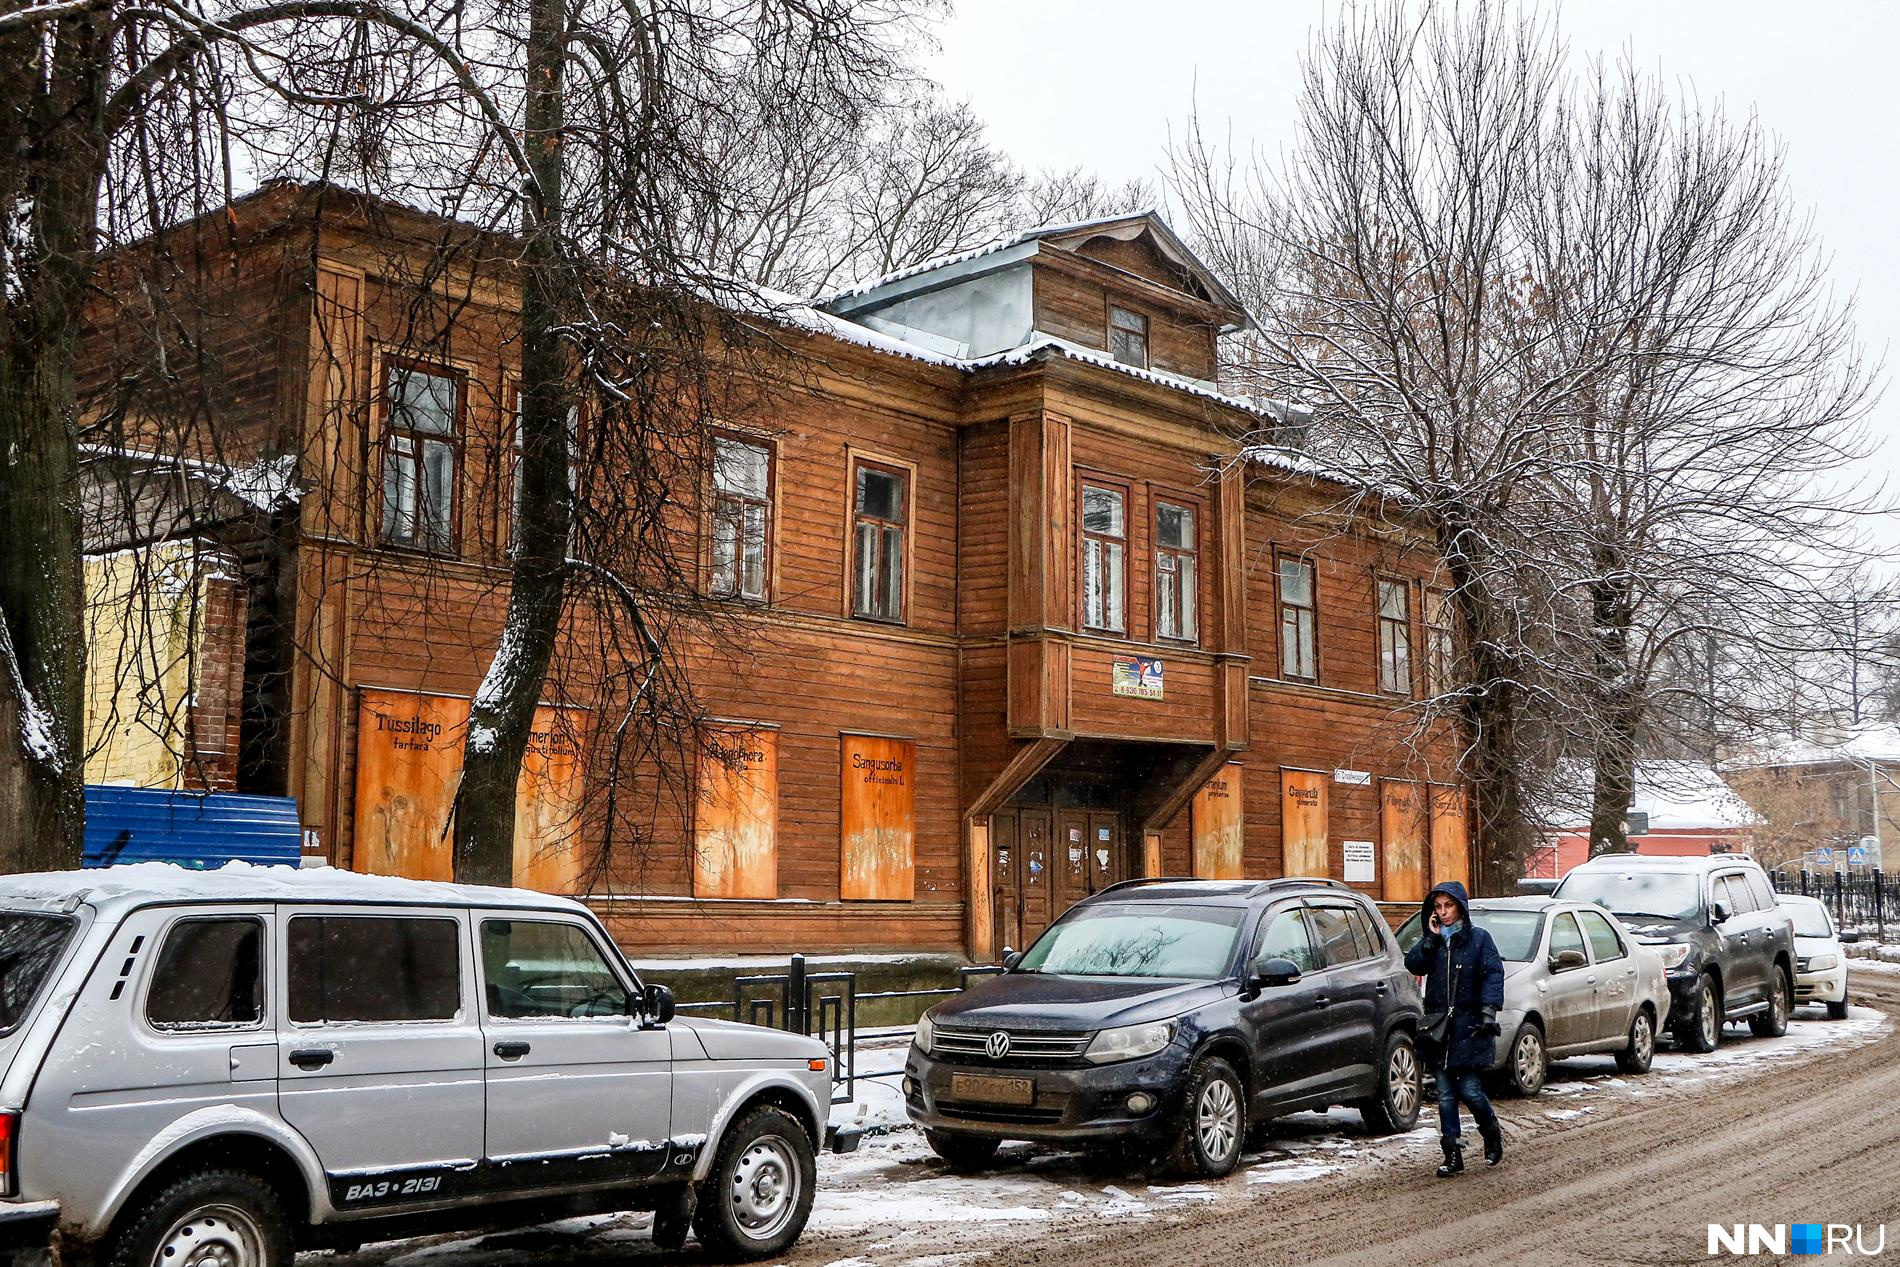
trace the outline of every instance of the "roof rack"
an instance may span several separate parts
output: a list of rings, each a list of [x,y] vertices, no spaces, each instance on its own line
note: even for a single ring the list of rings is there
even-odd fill
[[[1278,877],[1257,883],[1249,893],[1249,897],[1260,896],[1280,888],[1298,885],[1315,885],[1343,889],[1351,891],[1351,886],[1340,880],[1322,877]]]
[[[1196,877],[1169,876],[1160,876],[1156,877],[1138,877],[1112,883],[1090,896],[1096,896],[1131,888],[1151,885],[1198,882]]]

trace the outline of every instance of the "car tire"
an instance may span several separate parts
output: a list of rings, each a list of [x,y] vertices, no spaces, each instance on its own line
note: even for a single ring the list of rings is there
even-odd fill
[[[1769,995],[1769,1010],[1748,1016],[1750,1031],[1757,1037],[1779,1037],[1786,1034],[1788,1026],[1792,991],[1789,985],[1787,976],[1778,967],[1771,970],[1772,979]]]
[[[179,1177],[136,1204],[114,1229],[102,1261],[110,1267],[148,1267],[188,1259],[180,1250],[203,1252],[207,1242],[220,1246],[229,1267],[290,1267],[294,1253],[292,1232],[281,1197],[272,1186],[250,1171],[230,1169],[214,1169]]]
[[[785,1110],[763,1105],[747,1112],[729,1127],[720,1142],[710,1174],[700,1186],[692,1226],[702,1247],[716,1261],[743,1261],[778,1255],[796,1241],[809,1217],[816,1181],[816,1167],[811,1142],[803,1126]]]
[[[949,1133],[926,1129],[924,1133],[927,1144],[949,1169],[957,1173],[977,1173],[991,1165],[1002,1141],[994,1137]]]
[[[1720,992],[1710,975],[1704,973],[1698,978],[1696,986],[1689,998],[1683,1021],[1679,1025],[1676,1032],[1677,1042],[1686,1050],[1703,1054],[1711,1053],[1719,1047],[1722,1035],[1723,1004]]]
[[[1234,1068],[1220,1057],[1207,1056],[1195,1063],[1190,1072],[1183,1095],[1179,1128],[1166,1159],[1165,1168],[1172,1173],[1217,1179],[1231,1173],[1240,1159],[1247,1128],[1247,1103],[1245,1090]]]
[[[1828,1001],[1825,1006],[1828,1018],[1832,1020],[1843,1020],[1847,1018],[1848,1012],[1848,1001],[1844,998],[1836,1001]]]
[[[1387,1038],[1379,1069],[1376,1095],[1359,1103],[1357,1107],[1368,1130],[1375,1134],[1387,1135],[1410,1131],[1416,1124],[1423,1095],[1420,1066],[1414,1041],[1410,1033],[1397,1029]]]
[[[1654,1019],[1648,1007],[1640,1007],[1631,1023],[1626,1046],[1614,1055],[1618,1070],[1633,1074],[1644,1074],[1650,1071],[1653,1063],[1655,1044],[1655,1028]]]
[[[1542,1091],[1548,1073],[1549,1059],[1542,1031],[1534,1022],[1526,1021],[1521,1024],[1511,1040],[1504,1067],[1505,1085],[1512,1095],[1522,1098],[1533,1098]]]

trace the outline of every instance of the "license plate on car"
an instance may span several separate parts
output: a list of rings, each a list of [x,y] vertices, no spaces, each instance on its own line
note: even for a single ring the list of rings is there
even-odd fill
[[[1012,1106],[1030,1106],[1034,1099],[1034,1080],[1029,1078],[963,1074],[953,1074],[951,1078],[951,1096],[956,1099]]]

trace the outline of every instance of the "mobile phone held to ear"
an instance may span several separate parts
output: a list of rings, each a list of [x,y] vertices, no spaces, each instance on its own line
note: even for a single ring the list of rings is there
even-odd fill
[[[1442,928],[1441,921],[1435,912],[1430,917],[1429,921],[1430,929],[1435,933],[1441,932]]]

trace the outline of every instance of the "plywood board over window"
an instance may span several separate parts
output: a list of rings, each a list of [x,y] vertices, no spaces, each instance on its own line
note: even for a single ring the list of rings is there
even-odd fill
[[[359,698],[353,867],[362,872],[444,881],[453,879],[452,839],[447,827],[462,768],[469,704],[464,698],[365,688]],[[561,894],[576,892],[583,872],[580,821],[585,776],[581,737],[585,710],[538,707],[517,787],[514,841],[514,883]]]
[[[1283,871],[1288,876],[1325,877],[1329,875],[1329,775],[1318,771],[1282,769],[1282,794]]]
[[[908,739],[848,734],[841,736],[842,767],[841,794],[841,899],[910,901],[914,896],[916,743]]]
[[[538,707],[518,778],[516,798],[513,875],[516,886],[554,893],[573,893],[582,889],[583,863],[581,821],[584,785],[582,733],[586,720],[585,710]]]
[[[1455,880],[1470,889],[1470,851],[1466,794],[1462,787],[1434,786],[1431,790],[1431,871],[1434,884]]]
[[[353,863],[358,871],[428,880],[450,881],[453,871],[451,843],[445,830],[461,769],[469,703],[462,698],[364,689],[360,694],[358,723]]]
[[[1245,873],[1244,848],[1245,844],[1243,788],[1243,766],[1230,762],[1208,780],[1194,796],[1191,807],[1193,850],[1193,873],[1197,878],[1228,880],[1242,878]]]
[[[1381,783],[1381,823],[1384,860],[1382,899],[1389,902],[1421,902],[1427,890],[1425,866],[1429,830],[1426,786],[1417,782],[1389,779]]]
[[[693,892],[698,897],[771,899],[777,897],[776,840],[778,821],[778,734],[775,730],[741,726],[710,727],[700,761],[697,788]]]

